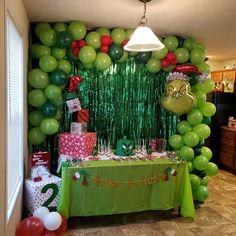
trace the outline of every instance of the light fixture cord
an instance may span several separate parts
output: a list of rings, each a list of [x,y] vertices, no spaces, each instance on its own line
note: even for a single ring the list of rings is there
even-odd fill
[[[145,26],[147,24],[146,11],[146,0],[143,0],[144,5],[144,9],[142,17],[141,17],[139,22],[138,25],[143,26]]]

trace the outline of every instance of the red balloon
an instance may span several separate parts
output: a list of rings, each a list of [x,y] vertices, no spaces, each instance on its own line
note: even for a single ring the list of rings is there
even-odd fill
[[[43,236],[57,236],[57,235],[56,231],[50,231],[45,229]]]
[[[170,64],[170,62],[168,60],[164,59],[163,60],[162,59],[160,63],[163,68],[165,68],[169,66]]]
[[[101,45],[100,50],[102,52],[107,53],[109,51],[109,47],[106,45]]]
[[[67,227],[67,219],[62,215],[61,214],[62,220],[62,222],[59,228],[55,231],[57,235],[59,235],[66,231]]]
[[[17,227],[16,232],[16,236],[42,236],[44,231],[44,225],[42,221],[39,218],[35,217],[31,216],[33,217],[29,217],[20,222],[18,226]]]
[[[76,57],[78,57],[80,49],[79,47],[76,47],[72,49],[72,54]]]
[[[77,41],[77,45],[80,49],[81,48],[87,45],[86,41],[84,40],[81,40]]]
[[[100,41],[102,45],[110,46],[108,45],[112,44],[112,37],[107,35],[103,35],[102,37],[101,35]]]
[[[193,72],[196,73],[200,73],[199,69],[194,65],[190,64],[183,64],[181,65],[177,65],[175,69],[176,72],[187,73]]]
[[[127,39],[125,39],[122,43],[123,48],[126,44],[127,44],[129,40]]]
[[[176,65],[177,64],[177,60],[175,59],[171,61],[172,66],[173,65]]]
[[[71,48],[76,48],[77,46],[77,41],[75,40],[73,40],[71,44]]]
[[[171,61],[176,60],[176,57],[174,53],[170,52],[169,51],[166,57],[166,58],[169,62],[173,62]]]

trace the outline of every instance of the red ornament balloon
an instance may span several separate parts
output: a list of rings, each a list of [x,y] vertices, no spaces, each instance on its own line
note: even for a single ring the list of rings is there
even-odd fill
[[[29,217],[20,222],[18,226],[17,227],[16,232],[16,236],[42,236],[44,231],[44,225],[42,221],[39,218],[35,217],[31,216],[33,217]]]
[[[123,48],[126,44],[127,44],[129,40],[127,39],[125,39],[122,43]]]
[[[172,65],[176,65],[177,64],[177,60],[175,59],[170,62]]]
[[[169,66],[170,64],[170,62],[168,60],[164,59],[163,60],[162,59],[160,63],[163,68],[165,68]]]
[[[173,54],[175,53],[169,52],[168,53],[166,56],[166,58],[169,62],[173,62],[171,61],[176,60],[176,56]]]
[[[50,231],[45,229],[43,236],[57,236],[59,235],[55,232],[57,231]]]
[[[80,49],[79,47],[76,47],[72,49],[72,54],[76,57],[78,57]]]
[[[77,45],[80,49],[81,48],[87,45],[86,41],[84,40],[81,40],[77,41]]]
[[[101,45],[100,50],[102,52],[107,53],[109,51],[109,47],[106,45]]]
[[[77,41],[75,40],[73,40],[71,44],[71,48],[76,48],[77,46]]]
[[[191,64],[183,64],[181,65],[177,65],[175,69],[176,72],[187,73],[193,72],[199,74],[200,72],[199,70],[195,65]]]
[[[112,44],[112,37],[107,35],[103,35],[103,37],[102,35],[100,39],[101,45],[105,45],[110,46],[108,45]]]
[[[67,219],[62,215],[61,214],[62,222],[59,228],[55,231],[57,235],[59,235],[66,231],[67,227]]]

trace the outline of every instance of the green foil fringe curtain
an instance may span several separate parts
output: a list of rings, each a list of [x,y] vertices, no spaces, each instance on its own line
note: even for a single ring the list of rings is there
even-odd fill
[[[175,132],[177,120],[176,116],[171,113],[164,111],[160,103],[161,98],[165,91],[167,72],[160,72],[156,74],[150,74],[147,70],[145,65],[137,62],[131,56],[127,61],[120,64],[115,62],[108,70],[100,72],[95,69],[86,69],[79,61],[71,61],[72,67],[73,68],[70,76],[75,75],[82,77],[84,81],[80,85],[80,91],[78,95],[82,109],[89,109],[90,113],[90,121],[88,125],[88,131],[93,131],[97,132],[97,138],[98,142],[109,142],[115,149],[117,140],[125,136],[129,139],[134,141],[143,140],[147,144],[150,139],[161,137],[166,139]],[[53,135],[42,145],[32,147],[34,151],[49,151],[54,160],[53,166],[56,165],[58,144],[57,141],[57,135]],[[68,112],[66,103],[63,108],[63,116],[60,122],[60,128],[59,132],[69,132],[72,118],[72,114]]]

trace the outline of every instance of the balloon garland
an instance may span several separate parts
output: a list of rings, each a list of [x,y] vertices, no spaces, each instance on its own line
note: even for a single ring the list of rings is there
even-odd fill
[[[114,147],[117,140],[125,133],[131,138],[143,138],[147,140],[160,136],[169,139],[169,145],[182,157],[189,162],[189,169],[191,173],[191,181],[195,198],[200,201],[204,201],[207,197],[207,179],[206,174],[210,176],[216,174],[217,166],[209,161],[211,157],[210,152],[204,145],[204,140],[210,136],[210,118],[215,112],[214,104],[206,102],[206,96],[213,88],[214,84],[210,78],[206,79],[203,73],[210,73],[210,67],[204,62],[205,54],[205,47],[202,43],[198,43],[192,38],[183,38],[175,36],[166,36],[163,41],[165,47],[159,51],[149,52],[126,52],[123,48],[133,33],[133,29],[116,28],[112,30],[101,27],[95,30],[87,31],[86,27],[82,21],[75,21],[68,24],[62,22],[51,25],[47,23],[38,23],[34,30],[39,42],[31,44],[30,53],[36,65],[28,74],[28,81],[30,90],[28,94],[28,102],[31,107],[29,117],[30,129],[28,135],[29,142],[33,145],[46,145],[45,139],[60,131],[68,131],[71,117],[65,106],[65,94],[68,94],[68,86],[75,90],[71,77],[83,79],[76,84],[78,94],[83,106],[91,109],[91,120],[89,128],[94,129],[100,137],[111,140]],[[141,110],[145,117],[136,122],[128,120],[124,122],[123,118],[119,120],[115,119],[114,112],[126,113],[138,107],[139,111],[134,111],[128,115],[137,115]],[[161,102],[167,72],[177,72],[188,79],[169,80],[166,87],[167,91]],[[122,91],[124,95],[118,99],[111,98],[111,92],[114,88]],[[172,135],[176,127],[176,115],[180,115],[177,127],[177,134]],[[140,99],[137,104],[125,103],[127,100],[137,102],[136,97]],[[121,84],[115,84],[119,76],[123,78]],[[121,111],[114,111],[114,107],[119,107],[119,101]],[[129,80],[124,79],[127,75],[131,76]],[[107,83],[98,83],[102,79]],[[103,100],[110,100],[110,105]],[[109,81],[112,76],[117,79]],[[136,82],[131,80],[133,75]],[[99,106],[98,100],[104,107]],[[184,103],[184,110],[180,107]],[[173,113],[166,113],[164,109]],[[133,131],[134,125],[138,128]],[[74,97],[72,92],[68,95]],[[104,116],[100,116],[105,111]],[[138,71],[139,75],[134,72]]]

